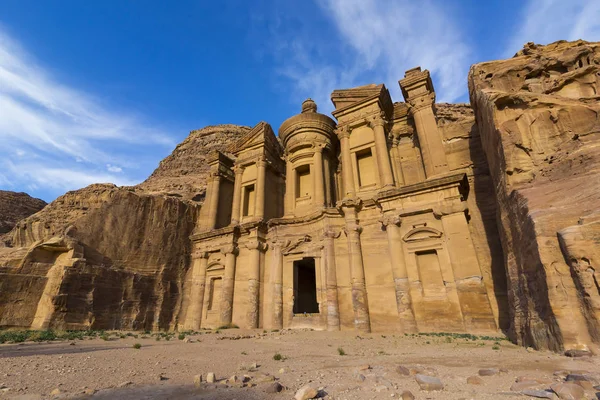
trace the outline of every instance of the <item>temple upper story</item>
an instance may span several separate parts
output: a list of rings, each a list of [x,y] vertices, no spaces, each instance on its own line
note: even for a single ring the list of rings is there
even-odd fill
[[[276,137],[270,125],[264,122],[258,124],[224,153],[218,152],[209,159],[212,179],[209,183],[206,199],[200,218],[200,231],[207,231],[254,221],[302,217],[336,205],[344,199],[372,199],[379,193],[392,189],[397,189],[449,173],[441,136],[438,132],[435,115],[435,94],[429,72],[418,67],[406,72],[405,77],[399,81],[405,102],[393,103],[388,90],[383,84],[372,84],[349,89],[335,90],[330,97],[336,109],[332,113],[335,120],[319,112],[314,100],[308,99],[302,103],[301,112],[283,122]]]

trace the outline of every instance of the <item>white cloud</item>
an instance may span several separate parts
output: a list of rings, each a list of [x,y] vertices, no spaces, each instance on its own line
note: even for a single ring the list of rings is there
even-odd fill
[[[121,173],[123,170],[122,168],[114,165],[108,164],[106,166],[108,171],[111,172],[117,173]]]
[[[172,147],[175,143],[165,134],[132,112],[118,111],[105,105],[91,94],[59,81],[51,75],[0,26],[0,161],[0,175],[0,184],[17,188],[34,187],[54,189],[75,189],[96,181],[109,181],[129,184],[133,181],[127,177],[96,173],[105,169],[106,161],[110,162],[109,172],[122,172],[122,168],[114,165],[132,166],[139,162],[126,154],[142,146]]]
[[[540,44],[547,44],[559,40],[573,40],[582,39],[590,41],[600,41],[600,0],[529,0],[523,8],[521,19],[523,23],[511,38],[504,55],[508,57],[512,56],[528,42],[534,42]]]
[[[275,52],[282,53],[279,72],[294,82],[297,98],[301,95],[314,97],[318,104],[329,111],[331,107],[329,97],[332,90],[370,83],[385,83],[390,90],[395,101],[403,100],[397,82],[403,77],[405,71],[417,66],[427,69],[433,74],[438,101],[454,101],[466,95],[466,79],[470,62],[471,52],[459,25],[451,18],[452,13],[443,2],[400,0],[324,0],[316,3],[321,7],[325,16],[331,20],[341,42],[331,43],[335,38],[319,38],[315,35],[297,35],[295,31],[285,37],[278,36]],[[277,26],[273,36],[281,35],[281,26]]]
[[[17,164],[10,162],[5,162],[3,170],[0,174],[0,183],[4,183],[10,188],[14,186],[13,179],[23,182],[27,182],[26,187],[32,190],[36,190],[42,187],[57,190],[62,192],[84,187],[94,183],[113,183],[119,186],[127,186],[136,184],[137,182],[124,177],[112,174],[108,174],[101,171],[79,170],[73,168],[49,167],[45,164],[33,163],[23,163]]]

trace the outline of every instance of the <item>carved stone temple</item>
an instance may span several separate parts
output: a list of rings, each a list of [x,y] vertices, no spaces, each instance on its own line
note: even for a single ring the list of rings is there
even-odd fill
[[[504,333],[517,344],[556,351],[575,349],[600,353],[600,43],[559,41],[545,46],[529,43],[512,58],[472,65],[468,77],[470,104],[437,103],[429,71],[413,68],[399,82],[404,99],[392,99],[384,84],[332,91],[333,117],[320,114],[313,100],[305,100],[299,114],[285,120],[276,134],[265,121],[251,127],[232,125],[210,126],[191,132],[142,184],[124,187],[101,183],[65,193],[50,204],[27,204],[21,195],[0,192],[0,196],[0,264],[0,328],[51,329],[195,330],[230,325],[256,329],[305,328],[366,332],[437,332]]]
[[[269,124],[261,122],[226,150],[233,158],[217,151],[209,158],[210,172],[205,204],[200,215],[201,224],[192,237],[193,257],[191,287],[183,327],[187,329],[211,328],[231,324],[246,328],[276,329],[306,327],[331,330],[384,331],[416,332],[421,331],[493,332],[498,331],[496,301],[491,282],[486,282],[473,243],[469,217],[469,185],[466,173],[450,171],[435,114],[435,94],[429,72],[417,68],[407,72],[400,83],[406,103],[393,103],[385,85],[371,85],[335,91],[331,95],[337,121],[317,112],[317,106],[310,98],[303,103],[301,113],[286,120],[279,129],[279,141]]]

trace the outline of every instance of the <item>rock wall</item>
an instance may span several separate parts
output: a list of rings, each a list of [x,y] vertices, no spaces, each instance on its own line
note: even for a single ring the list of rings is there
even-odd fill
[[[13,228],[17,222],[39,211],[46,206],[46,202],[40,199],[34,198],[25,193],[19,193],[0,190],[0,235],[8,232],[13,229]]]
[[[555,350],[594,348],[600,340],[600,277],[598,273],[600,234],[600,102],[600,43],[558,42],[545,46],[529,44],[512,59],[478,64],[472,67],[469,74],[469,90],[484,150],[492,175],[498,206],[498,215],[508,283],[511,338],[524,345]]]
[[[135,187],[120,187],[110,184],[96,184],[64,194],[39,212],[19,222],[5,237],[8,247],[0,248],[0,326],[70,329],[174,329],[183,295],[183,282],[189,268],[191,245],[189,238],[196,224],[203,198],[208,171],[204,160],[212,150],[226,150],[230,143],[246,132],[246,128],[227,125],[193,131],[157,169],[147,181]]]

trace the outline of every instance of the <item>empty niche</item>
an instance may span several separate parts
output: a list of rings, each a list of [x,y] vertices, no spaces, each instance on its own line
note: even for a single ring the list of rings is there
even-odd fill
[[[217,307],[215,302],[219,299],[221,291],[222,281],[222,277],[217,277],[219,278],[214,278],[210,280],[209,294],[208,299],[208,311],[212,311]]]
[[[301,198],[305,197],[310,196],[311,190],[310,167],[309,165],[304,165],[296,168],[296,198]]]
[[[370,148],[356,152],[356,156],[358,173],[359,187],[365,187],[370,186],[376,184],[375,173],[372,152]]]
[[[415,253],[421,282],[423,290],[423,295],[426,297],[434,297],[445,296],[445,287],[441,273],[438,255],[435,250],[428,250]]]

